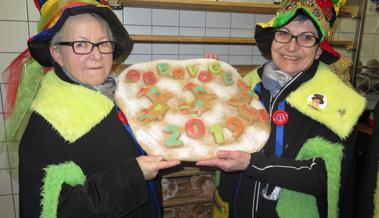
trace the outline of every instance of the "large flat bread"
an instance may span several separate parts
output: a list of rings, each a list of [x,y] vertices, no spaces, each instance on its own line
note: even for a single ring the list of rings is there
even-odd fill
[[[131,65],[118,76],[119,84],[115,94],[115,100],[125,115],[138,142],[149,155],[162,155],[167,159],[178,159],[186,161],[195,161],[214,158],[217,150],[240,150],[252,153],[260,150],[265,144],[269,136],[270,129],[268,113],[250,88],[242,80],[240,75],[235,68],[226,63],[211,59],[193,59],[189,60],[161,60]]]

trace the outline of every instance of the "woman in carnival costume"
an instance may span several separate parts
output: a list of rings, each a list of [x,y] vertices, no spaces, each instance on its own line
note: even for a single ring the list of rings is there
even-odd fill
[[[197,162],[198,165],[214,166],[222,169],[212,211],[213,217],[247,218],[247,217],[268,218],[279,217],[283,218],[348,217],[350,213],[346,209],[352,208],[352,180],[353,156],[356,132],[355,125],[365,107],[365,99],[333,72],[328,65],[340,59],[339,54],[328,44],[335,19],[339,9],[346,2],[334,0],[283,0],[276,15],[269,23],[257,23],[255,35],[257,45],[265,56],[270,57],[269,61],[244,77],[245,82],[249,84],[269,112],[271,120],[271,131],[270,138],[261,152],[251,154],[239,151],[219,151],[216,159]]]
[[[143,151],[135,141],[123,113],[118,112],[113,101],[113,94],[117,84],[116,79],[110,75],[113,60],[123,54],[132,44],[125,29],[111,9],[100,1],[90,0],[34,0],[41,16],[38,26],[38,34],[28,40],[28,49],[12,63],[8,69],[10,88],[8,92],[7,102],[12,113],[6,121],[7,140],[11,141],[21,135],[19,149],[20,217],[32,218],[37,217],[134,217],[161,217],[161,190],[158,182],[154,180],[159,170],[179,164],[179,161],[165,161],[159,156],[144,156]],[[41,66],[53,68],[45,73]],[[13,82],[17,82],[20,77],[19,86],[14,86]]]

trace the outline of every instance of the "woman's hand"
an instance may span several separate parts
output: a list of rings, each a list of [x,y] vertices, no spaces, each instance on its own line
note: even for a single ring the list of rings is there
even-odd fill
[[[168,161],[164,160],[162,156],[140,156],[136,158],[136,159],[141,169],[146,180],[150,180],[155,178],[159,170],[169,168],[177,165],[180,164],[180,160],[170,160]]]
[[[218,151],[216,155],[218,159],[215,159],[199,161],[195,164],[198,166],[208,166],[220,168],[222,170],[227,172],[242,171],[246,170],[250,162],[251,156],[251,154],[247,152],[241,151],[228,151],[224,150],[222,151]]]

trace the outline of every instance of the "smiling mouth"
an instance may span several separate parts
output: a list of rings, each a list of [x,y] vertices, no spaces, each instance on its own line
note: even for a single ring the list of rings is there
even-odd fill
[[[297,61],[301,59],[298,57],[283,55],[282,56],[283,58],[289,61]]]

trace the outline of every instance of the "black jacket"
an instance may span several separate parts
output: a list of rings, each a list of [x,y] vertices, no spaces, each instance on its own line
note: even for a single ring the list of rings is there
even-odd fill
[[[339,213],[344,213],[344,208],[351,208],[349,201],[353,192],[349,183],[354,178],[352,174],[354,143],[355,137],[355,132],[345,141],[341,142],[338,136],[328,128],[322,124],[301,113],[296,109],[286,103],[285,110],[289,117],[288,122],[284,127],[284,151],[281,157],[275,157],[276,124],[271,121],[271,133],[269,139],[264,148],[261,152],[252,154],[250,164],[246,171],[242,173],[221,173],[221,177],[219,191],[222,199],[229,203],[229,217],[248,218],[248,217],[267,218],[272,218],[278,216],[275,211],[277,200],[269,200],[263,196],[262,192],[269,196],[276,186],[292,190],[314,195],[316,196],[320,217],[327,217],[327,176],[324,161],[320,158],[300,161],[294,159],[304,144],[308,139],[320,136],[331,142],[338,142],[344,144],[344,155],[341,172],[340,206],[341,212]],[[273,101],[268,90],[266,90],[260,82],[261,91],[258,94],[261,101],[269,112],[270,110],[270,104],[274,103],[273,107],[273,111],[277,110],[279,102],[285,99],[290,93],[298,88],[302,84],[314,76],[318,66],[318,62],[315,62],[307,72],[304,72],[286,85],[277,96],[277,100]],[[263,68],[259,68],[258,73],[261,77]],[[295,169],[303,166],[308,169],[296,170]]]
[[[369,218],[373,217],[374,211],[379,205],[375,205],[374,199],[375,191],[379,191],[379,184],[377,180],[379,171],[379,108],[379,102],[377,102],[374,112],[374,129],[373,134],[371,138],[371,142],[366,145],[359,145],[363,147],[366,147],[366,151],[362,153],[362,171],[356,174],[361,175],[360,180],[360,185],[357,199],[358,203],[357,210],[357,216],[364,218]]]
[[[37,113],[33,112],[20,144],[19,153],[20,217],[31,218],[40,216],[41,210],[41,188],[44,175],[43,169],[50,164],[58,164],[68,161],[72,161],[79,165],[86,176],[86,184],[73,187],[67,184],[63,184],[58,207],[58,217],[76,218],[93,217],[131,217],[136,218],[157,217],[157,211],[154,205],[154,199],[149,192],[141,170],[135,158],[140,155],[132,138],[117,117],[117,111],[115,107],[109,114],[86,134],[73,143],[67,143],[51,125]],[[155,185],[156,195],[161,196],[160,186]],[[70,82],[64,75],[60,74],[59,69],[57,74],[62,79]],[[161,199],[158,197],[158,205],[161,206]]]

